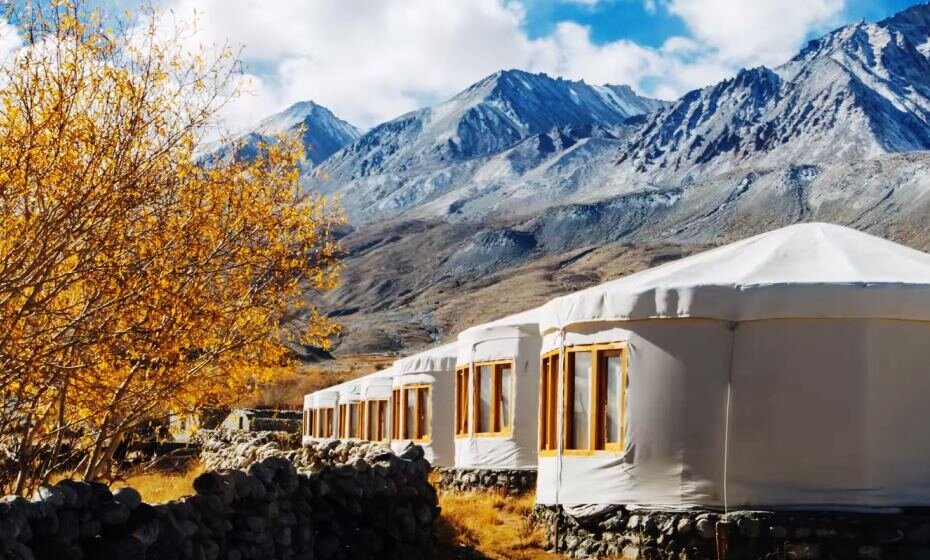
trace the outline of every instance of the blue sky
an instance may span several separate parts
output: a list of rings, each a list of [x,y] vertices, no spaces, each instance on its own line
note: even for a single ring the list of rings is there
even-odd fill
[[[670,100],[733,75],[741,68],[761,65],[776,66],[788,60],[810,39],[842,25],[864,19],[874,22],[920,2],[905,0],[159,0],[178,17],[199,13],[198,42],[242,45],[251,94],[231,104],[225,116],[231,128],[243,128],[300,100],[314,100],[363,129],[423,106],[438,103],[499,69],[516,68],[595,83],[628,84],[642,94]],[[134,0],[92,0],[102,6],[132,7]]]
[[[527,15],[524,25],[528,35],[535,38],[551,34],[560,21],[573,21],[592,27],[592,42],[601,44],[621,39],[628,39],[644,45],[658,47],[670,36],[688,34],[688,29],[684,20],[653,4],[651,10],[647,8],[647,2],[640,0],[616,0],[599,2],[592,6],[582,2],[567,2],[563,0],[524,0]],[[840,16],[845,24],[860,20],[877,21],[921,2],[915,0],[848,0]]]

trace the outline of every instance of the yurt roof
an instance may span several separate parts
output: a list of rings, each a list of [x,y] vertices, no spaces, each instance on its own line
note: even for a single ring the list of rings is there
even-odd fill
[[[543,332],[585,322],[663,318],[709,318],[732,321],[784,318],[874,318],[930,320],[930,255],[884,239],[841,226],[821,223],[805,223],[778,229],[555,299],[543,306],[539,323]]]
[[[521,331],[538,333],[538,328],[541,308],[536,308],[515,314],[487,323],[471,327],[461,332],[458,337],[459,344],[467,345],[482,341],[508,336],[512,336]]]
[[[454,369],[456,361],[458,342],[437,347],[396,361],[392,366],[397,376],[404,375],[422,373],[449,371]]]

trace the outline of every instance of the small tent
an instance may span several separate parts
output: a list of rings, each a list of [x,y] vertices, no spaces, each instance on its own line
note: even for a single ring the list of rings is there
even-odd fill
[[[538,501],[543,504],[642,504],[655,506],[861,508],[930,505],[930,439],[918,436],[930,421],[928,351],[930,347],[930,255],[844,227],[822,224],[801,224],[773,231],[553,300],[543,307],[539,320],[543,336]]]
[[[393,386],[394,368],[390,367],[373,374],[364,377],[359,380],[359,392],[363,415],[362,438],[368,441],[389,443],[391,434],[391,398]]]
[[[423,447],[426,459],[434,466],[451,467],[454,463],[454,371],[457,352],[457,344],[448,344],[396,361],[393,366],[394,374],[392,386],[392,430],[391,445],[395,452],[400,452],[412,442]]]
[[[336,437],[337,421],[337,409],[339,392],[330,388],[306,395],[304,399],[304,430],[303,442],[325,439],[332,439]]]
[[[330,388],[338,393],[337,412],[337,438],[343,440],[355,440],[361,438],[362,414],[360,387],[360,379],[355,379]]]
[[[538,385],[541,341],[538,322],[539,311],[535,309],[465,330],[460,334],[455,377],[455,466],[459,468],[498,469],[536,469]]]

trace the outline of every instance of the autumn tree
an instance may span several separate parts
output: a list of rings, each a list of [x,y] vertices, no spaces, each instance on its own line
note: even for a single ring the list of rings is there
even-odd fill
[[[190,29],[171,24],[152,8],[117,18],[70,3],[12,4],[7,15],[18,31],[23,46],[0,63],[0,417],[0,447],[5,455],[0,481],[6,491],[26,492],[58,470],[78,472],[89,480],[111,476],[114,455],[128,432],[171,409],[186,410],[204,403],[223,405],[251,390],[288,358],[282,342],[282,318],[294,312],[307,290],[325,290],[334,284],[338,271],[338,248],[331,229],[343,218],[323,197],[300,190],[298,167],[304,154],[296,137],[285,137],[261,150],[252,161],[203,161],[198,151],[215,131],[221,108],[240,91],[236,56],[227,48],[190,52]],[[305,308],[300,332],[288,335],[324,347],[335,326],[313,308]]]

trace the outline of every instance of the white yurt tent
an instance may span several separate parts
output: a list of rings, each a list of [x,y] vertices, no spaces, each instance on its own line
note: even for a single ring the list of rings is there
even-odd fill
[[[448,344],[396,361],[393,366],[394,372],[392,388],[392,430],[391,445],[395,452],[401,452],[412,442],[423,447],[426,459],[434,466],[451,467],[454,463],[454,372],[458,344]]]
[[[930,439],[919,436],[930,422],[930,359],[930,255],[844,227],[822,224],[803,224],[776,230],[557,299],[544,306],[540,318],[547,389],[541,392],[541,451],[537,500],[544,504],[640,504],[660,506],[858,508],[930,505]]]
[[[388,443],[391,437],[391,399],[395,370],[393,366],[359,379],[359,394],[363,409],[363,439],[370,441]]]
[[[535,309],[464,330],[458,337],[459,346],[456,365],[455,440],[455,466],[459,468],[500,469],[537,469],[537,422],[541,339],[538,322],[539,309]]]
[[[305,431],[302,440],[306,442],[324,439],[331,439],[336,437],[337,421],[337,408],[339,392],[330,388],[305,395],[304,401],[304,421]],[[305,430],[309,426],[309,433]]]
[[[338,393],[337,411],[337,438],[344,440],[355,440],[361,438],[361,410],[360,379],[355,379],[329,388]]]

